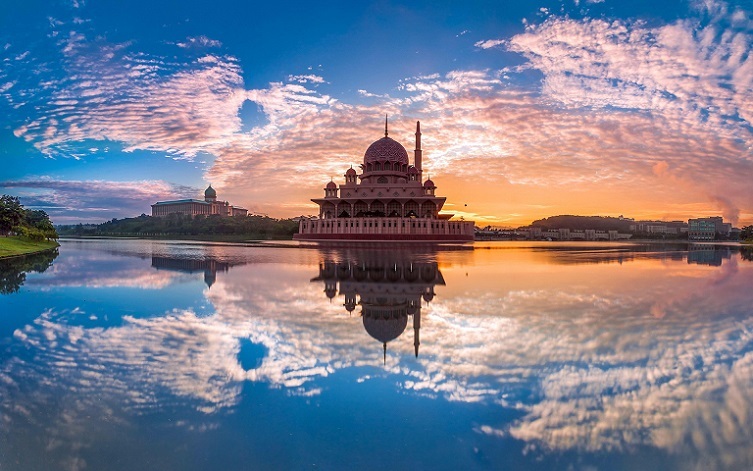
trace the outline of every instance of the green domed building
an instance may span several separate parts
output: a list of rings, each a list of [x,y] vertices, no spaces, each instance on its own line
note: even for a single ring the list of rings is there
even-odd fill
[[[217,191],[210,184],[204,192],[204,200],[190,199],[177,200],[158,202],[152,205],[152,216],[157,217],[162,217],[172,214],[181,214],[193,216],[203,215],[202,216],[218,215],[232,217],[247,216],[249,211],[244,208],[231,205],[226,201],[217,201]]]

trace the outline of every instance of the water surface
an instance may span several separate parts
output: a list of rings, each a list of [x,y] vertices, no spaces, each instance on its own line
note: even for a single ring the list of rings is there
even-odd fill
[[[0,299],[0,470],[267,469],[750,469],[753,465],[753,267],[750,253],[735,246],[619,244],[489,243],[463,247],[397,247],[391,248],[265,246],[130,240],[65,240],[57,253],[29,263],[0,261],[3,284]]]

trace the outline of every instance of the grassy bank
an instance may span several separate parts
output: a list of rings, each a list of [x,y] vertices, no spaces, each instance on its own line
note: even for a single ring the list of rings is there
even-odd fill
[[[0,236],[0,258],[10,257],[15,256],[44,251],[57,247],[59,244],[54,241],[32,241],[28,239],[17,237],[6,237]]]

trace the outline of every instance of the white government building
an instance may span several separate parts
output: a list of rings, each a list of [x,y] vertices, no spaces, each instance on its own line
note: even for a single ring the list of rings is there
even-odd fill
[[[205,200],[188,199],[158,202],[152,205],[152,216],[159,217],[163,217],[172,214],[181,214],[193,216],[200,215],[208,216],[212,215],[233,216],[247,216],[248,210],[243,208],[230,205],[227,201],[217,201],[217,194],[210,184],[204,193]]]

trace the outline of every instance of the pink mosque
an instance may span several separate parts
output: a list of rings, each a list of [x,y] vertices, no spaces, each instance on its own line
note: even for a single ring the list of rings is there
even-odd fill
[[[420,122],[416,125],[416,147],[414,151],[414,163],[410,166],[408,152],[401,144],[388,136],[386,118],[384,137],[372,143],[365,152],[360,176],[352,167],[345,172],[345,183],[338,186],[333,180],[324,187],[324,197],[311,199],[319,206],[319,218],[302,219],[299,224],[299,232],[293,236],[297,240],[330,241],[471,242],[474,238],[474,221],[451,221],[452,214],[439,214],[447,198],[435,195],[436,186],[431,179],[422,180],[422,156]]]

